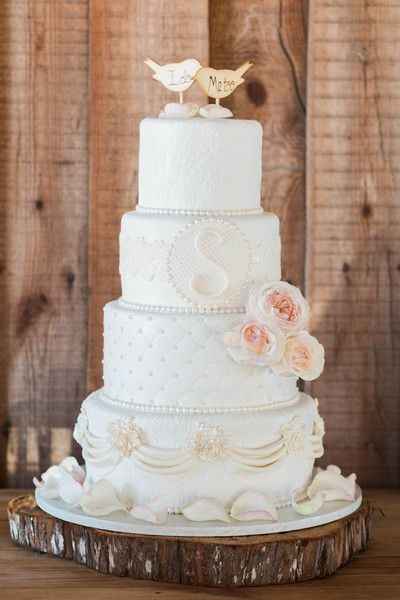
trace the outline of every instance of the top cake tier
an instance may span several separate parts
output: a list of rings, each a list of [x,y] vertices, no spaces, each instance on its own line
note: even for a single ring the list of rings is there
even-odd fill
[[[160,212],[178,211],[200,213],[205,212],[238,214],[259,212],[260,207],[262,146],[262,128],[258,122],[249,120],[210,120],[201,118],[187,119],[163,119],[145,118],[140,125],[139,182],[139,209]]]

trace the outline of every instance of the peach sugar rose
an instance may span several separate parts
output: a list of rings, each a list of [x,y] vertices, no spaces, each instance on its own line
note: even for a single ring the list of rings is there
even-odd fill
[[[232,358],[237,362],[250,365],[267,366],[271,366],[278,363],[282,357],[285,341],[285,337],[279,329],[273,329],[269,325],[255,321],[250,321],[236,327],[232,332],[225,334],[224,339],[228,351]]]
[[[244,326],[242,330],[242,334],[243,344],[250,350],[254,352],[259,355],[263,353],[270,342],[270,338],[267,329],[263,326],[256,323],[249,323]]]
[[[296,335],[287,337],[283,357],[276,370],[282,374],[294,374],[306,381],[310,381],[319,377],[322,372],[324,365],[324,348],[316,339],[307,332],[303,331]]]
[[[275,323],[281,330],[287,333],[294,333],[304,329],[307,325],[309,314],[309,307],[307,302],[298,288],[286,282],[278,282],[265,284],[253,290],[250,295],[248,308],[249,312],[264,321]]]
[[[279,319],[289,322],[297,322],[299,317],[299,312],[298,307],[291,297],[282,293],[275,289],[270,295],[266,297],[266,303],[270,305],[275,313]]]

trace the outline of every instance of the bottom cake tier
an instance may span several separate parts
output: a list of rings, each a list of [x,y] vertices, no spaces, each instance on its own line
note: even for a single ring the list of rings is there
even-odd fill
[[[300,393],[295,401],[282,404],[279,408],[208,410],[203,412],[187,409],[144,410],[139,407],[122,407],[112,402],[99,390],[88,397],[84,402],[74,430],[74,437],[81,446],[86,466],[86,485],[90,486],[102,480],[109,482],[119,496],[128,496],[138,505],[162,504],[171,513],[180,513],[197,501],[206,499],[222,505],[228,511],[236,499],[246,492],[258,492],[268,497],[276,508],[291,504],[294,496],[300,496],[310,482],[315,458],[323,455],[322,439],[324,434],[323,420],[318,413],[317,403],[308,395]]]

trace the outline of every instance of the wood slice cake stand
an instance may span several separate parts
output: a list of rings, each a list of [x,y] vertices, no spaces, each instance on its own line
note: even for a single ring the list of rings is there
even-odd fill
[[[16,544],[40,552],[75,561],[103,573],[140,579],[205,586],[253,586],[292,583],[331,575],[359,552],[366,549],[371,533],[372,507],[365,499],[359,508],[350,515],[339,520],[317,527],[284,533],[235,537],[173,537],[112,532],[67,522],[49,515],[38,508],[34,496],[20,496],[10,501],[8,511],[11,537]]]

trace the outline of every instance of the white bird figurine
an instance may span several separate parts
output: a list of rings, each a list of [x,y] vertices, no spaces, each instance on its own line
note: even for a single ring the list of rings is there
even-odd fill
[[[165,117],[190,117],[195,115],[198,111],[197,105],[183,103],[183,92],[189,89],[194,82],[194,76],[199,69],[201,69],[201,64],[195,59],[187,59],[177,63],[170,63],[163,65],[158,64],[154,60],[147,58],[144,62],[153,72],[153,78],[158,81],[169,90],[179,94],[179,103],[171,103],[166,105],[160,116]]]
[[[216,104],[210,104],[201,108],[199,113],[203,116],[210,118],[224,118],[233,116],[232,112],[228,109],[220,106],[220,99],[224,98],[232,94],[239,85],[244,82],[243,76],[254,64],[248,61],[235,70],[223,69],[225,70],[219,70],[209,67],[203,67],[198,70],[194,77],[206,94],[216,100]]]

